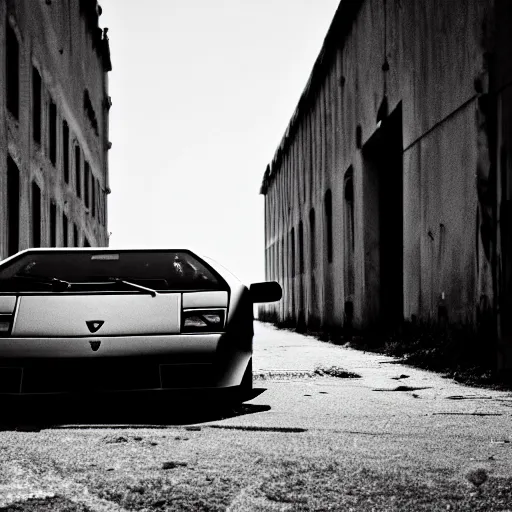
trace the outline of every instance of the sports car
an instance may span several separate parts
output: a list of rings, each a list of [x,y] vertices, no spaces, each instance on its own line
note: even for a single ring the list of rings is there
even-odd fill
[[[41,394],[140,391],[221,390],[234,392],[241,400],[252,388],[253,303],[278,301],[283,291],[277,282],[255,283],[247,287],[222,266],[208,258],[201,257],[189,250],[118,250],[102,248],[51,248],[24,250],[0,262],[0,395],[34,395]]]

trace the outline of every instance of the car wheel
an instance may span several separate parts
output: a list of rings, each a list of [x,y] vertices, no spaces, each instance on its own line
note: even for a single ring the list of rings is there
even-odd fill
[[[237,402],[241,403],[252,398],[253,384],[253,373],[252,358],[251,358],[244,373],[241,383],[238,388],[237,397]]]

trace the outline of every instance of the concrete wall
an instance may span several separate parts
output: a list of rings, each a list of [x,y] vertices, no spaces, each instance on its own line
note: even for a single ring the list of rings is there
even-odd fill
[[[363,328],[381,324],[388,317],[463,324],[477,328],[483,322],[496,327],[498,303],[511,305],[511,265],[510,228],[498,223],[498,211],[509,213],[508,206],[498,209],[498,195],[507,206],[510,199],[511,68],[510,43],[512,24],[506,0],[467,0],[463,2],[380,0],[342,0],[305,90],[281,144],[266,171],[261,190],[265,197],[267,278],[279,280],[285,290],[282,303],[262,307],[262,314],[296,323],[300,317],[313,326],[344,327],[352,307],[354,325]],[[327,219],[323,212],[326,191],[332,193],[332,263],[327,258]],[[304,225],[305,272],[299,273],[299,221]],[[290,229],[295,228],[295,277],[290,266]],[[345,198],[347,171],[353,176],[354,205]],[[315,208],[315,241],[312,245],[309,212]],[[505,257],[506,283],[498,265]],[[352,220],[349,211],[353,211],[353,250],[349,242]],[[316,266],[312,268],[312,247],[315,251]],[[501,164],[496,160],[501,150]]]
[[[22,0],[0,0],[0,7],[0,136],[0,259],[9,255],[9,225],[9,202],[14,203],[15,198],[7,196],[7,178],[8,158],[12,159],[19,172],[19,250],[26,249],[34,244],[33,227],[32,182],[37,184],[41,190],[41,246],[51,246],[52,240],[50,232],[51,202],[56,205],[57,246],[108,245],[107,217],[108,171],[108,113],[110,106],[108,91],[107,73],[111,68],[108,41],[98,26],[98,14],[101,10],[94,0],[84,0],[67,2]],[[19,45],[19,114],[17,119],[8,108],[7,88],[10,74],[7,68],[7,26],[13,30]],[[35,69],[41,76],[41,139],[38,143],[33,136],[35,99],[32,84]],[[50,104],[53,100],[56,106],[56,157],[54,164],[50,157]],[[68,127],[69,181],[64,180],[64,120]],[[89,208],[84,204],[85,174],[85,161],[89,166]],[[75,147],[80,155],[80,180],[81,198],[77,194],[77,174],[75,166]],[[64,240],[64,214],[68,218],[67,240]],[[74,240],[75,229],[79,240]],[[94,205],[92,191],[94,186]]]

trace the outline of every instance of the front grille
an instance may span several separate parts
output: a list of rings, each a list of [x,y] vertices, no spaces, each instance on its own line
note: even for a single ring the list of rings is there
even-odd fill
[[[22,380],[23,369],[16,367],[0,367],[0,393],[20,393]]]
[[[213,369],[211,364],[190,364],[178,365],[162,364],[160,370],[162,388],[193,388],[212,387],[214,384],[214,378]]]
[[[92,360],[42,360],[25,362],[16,367],[0,368],[0,393],[52,393],[67,392],[86,393],[100,391],[127,391],[141,389],[159,389],[211,387],[214,383],[212,364],[161,364],[167,361],[145,360],[134,358],[125,360],[105,358]]]
[[[22,393],[79,392],[83,393],[104,390],[130,390],[160,387],[158,364],[147,364],[121,363],[113,361],[63,361],[65,362],[32,365],[24,368],[22,387]]]

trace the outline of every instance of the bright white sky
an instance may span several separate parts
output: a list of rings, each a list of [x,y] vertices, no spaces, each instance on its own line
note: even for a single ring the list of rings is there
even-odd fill
[[[109,157],[111,194],[109,198],[110,247],[147,247],[192,248],[219,261],[247,284],[264,279],[264,198],[258,193],[263,174],[282,137],[311,71],[340,0],[146,0],[101,0],[103,11],[99,26],[109,28],[113,70],[109,74],[109,90],[113,103],[110,113],[110,139],[113,144]]]

